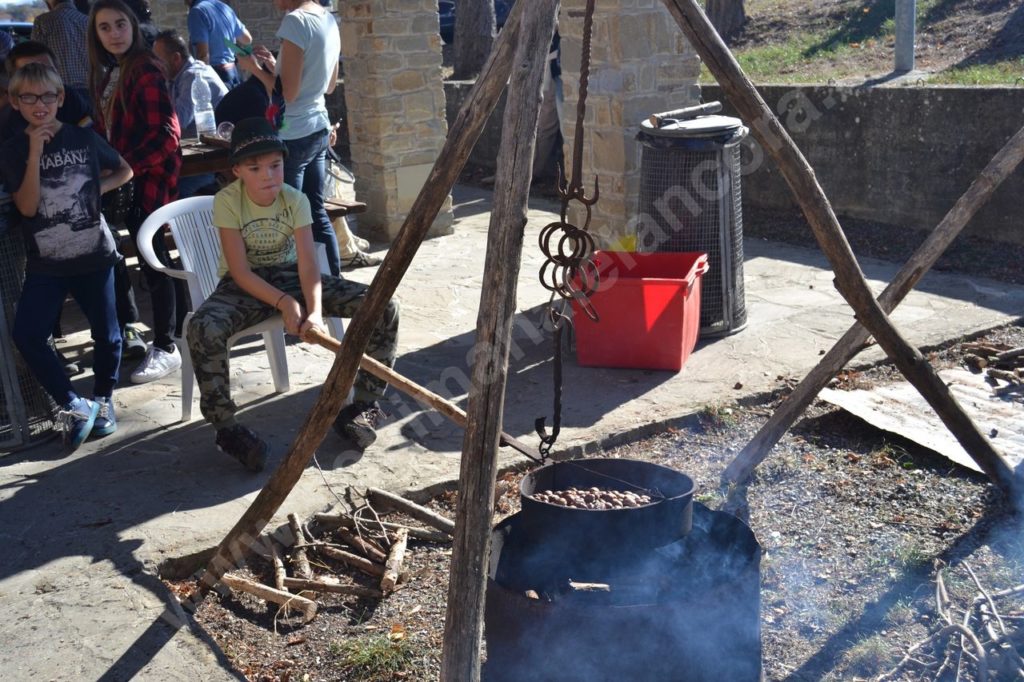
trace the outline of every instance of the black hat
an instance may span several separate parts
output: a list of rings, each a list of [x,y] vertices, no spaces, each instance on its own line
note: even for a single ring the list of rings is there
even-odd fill
[[[253,117],[239,121],[232,131],[231,140],[231,152],[230,159],[232,163],[237,163],[247,157],[280,151],[287,156],[287,148],[272,124],[263,117]]]

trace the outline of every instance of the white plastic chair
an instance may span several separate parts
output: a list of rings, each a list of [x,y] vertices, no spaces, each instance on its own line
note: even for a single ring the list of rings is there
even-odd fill
[[[194,312],[216,288],[219,281],[217,273],[221,251],[219,234],[212,220],[214,196],[200,196],[175,201],[153,212],[140,228],[137,240],[138,252],[151,267],[169,276],[184,280],[187,284]],[[290,390],[285,346],[283,318],[279,315],[274,315],[265,321],[234,334],[228,341],[229,350],[241,338],[259,333],[263,335],[276,392],[281,393]],[[184,269],[168,268],[158,260],[152,245],[154,236],[164,224],[169,224]],[[195,378],[187,342],[177,339],[182,358],[182,422],[191,420]],[[333,336],[340,340],[345,330],[340,318],[327,318],[327,323]],[[325,250],[322,244],[316,243],[321,273],[328,274]],[[194,314],[190,311],[183,322],[183,337]]]

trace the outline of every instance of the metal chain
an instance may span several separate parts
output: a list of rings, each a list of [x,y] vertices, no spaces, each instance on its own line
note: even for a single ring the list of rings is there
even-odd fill
[[[553,426],[551,435],[546,432],[544,416],[535,420],[535,428],[541,440],[539,449],[543,463],[547,458],[560,432],[562,401],[562,335],[569,318],[565,313],[566,302],[575,301],[589,318],[596,322],[599,317],[589,298],[598,288],[600,275],[593,258],[595,243],[589,232],[593,206],[599,199],[599,184],[596,176],[592,197],[586,197],[582,182],[583,166],[582,162],[586,105],[589,81],[593,19],[596,0],[587,0],[583,25],[582,48],[576,125],[574,135],[572,178],[566,179],[563,166],[559,164],[558,191],[561,201],[560,220],[549,224],[542,229],[539,236],[539,248],[546,258],[539,271],[540,282],[551,294],[548,311],[554,334],[553,381],[554,385]],[[585,210],[585,220],[582,229],[568,222],[569,203],[574,200],[580,202]],[[555,295],[563,299],[561,310],[556,309]]]

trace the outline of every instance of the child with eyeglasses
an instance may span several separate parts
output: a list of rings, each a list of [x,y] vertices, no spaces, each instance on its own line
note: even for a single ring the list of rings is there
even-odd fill
[[[108,143],[91,130],[63,124],[55,118],[65,94],[59,74],[49,65],[27,64],[14,73],[9,83],[10,103],[29,123],[26,130],[0,146],[0,176],[12,196],[26,241],[26,277],[16,310],[12,334],[15,344],[38,381],[60,407],[57,421],[69,450],[77,449],[90,435],[108,435],[117,429],[111,394],[118,380],[122,340],[115,307],[113,268],[117,260],[114,239],[100,211],[100,195],[131,180],[132,169]],[[89,322],[94,346],[94,379],[92,400],[77,395],[48,339],[68,293],[75,298]]]

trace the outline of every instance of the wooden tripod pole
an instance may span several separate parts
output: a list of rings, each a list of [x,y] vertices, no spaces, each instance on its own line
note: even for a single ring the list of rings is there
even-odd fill
[[[504,28],[495,41],[492,53],[451,127],[446,141],[424,185],[416,199],[399,233],[370,285],[365,301],[352,320],[322,391],[282,462],[253,502],[220,543],[202,578],[198,599],[202,598],[234,564],[236,557],[244,556],[296,484],[331,425],[353,385],[356,372],[371,334],[463,168],[477,140],[502,93],[512,68],[512,59],[518,37],[521,18],[530,3],[522,2],[515,5]]]
[[[997,153],[925,241],[915,252],[878,298],[879,304],[888,313],[894,309],[933,265],[975,214],[988,200],[996,189],[1024,160],[1024,128],[1021,128]],[[756,467],[767,457],[772,448],[827,384],[862,348],[869,338],[869,332],[859,324],[854,324],[794,390],[723,472],[722,483],[725,487],[745,485]]]
[[[517,287],[528,208],[537,125],[546,58],[553,35],[558,0],[530,0],[528,13],[523,19],[508,90],[496,175],[494,205],[490,219],[484,270],[486,274],[480,298],[467,413],[468,419],[460,463],[459,496],[453,545],[440,676],[441,682],[479,682],[481,645],[497,457],[497,449],[501,428]]]
[[[858,321],[866,327],[905,377],[913,384],[972,458],[997,486],[1007,495],[1014,495],[1019,486],[1010,466],[962,409],[924,357],[900,335],[874,297],[867,284],[829,202],[807,161],[740,67],[695,0],[662,0],[741,116],[750,124],[754,136],[775,161],[805,215],[819,245],[831,264],[836,277],[835,283],[839,291],[854,310]]]
[[[363,355],[359,364],[360,369],[386,382],[390,387],[407,395],[425,406],[432,408],[462,428],[466,428],[468,421],[466,412],[450,401],[420,385],[373,358]],[[318,345],[335,353],[341,352],[342,343],[323,331],[313,328],[303,336],[303,340]],[[508,445],[525,456],[541,461],[541,455],[537,449],[529,446],[503,431],[500,435],[502,445]]]

